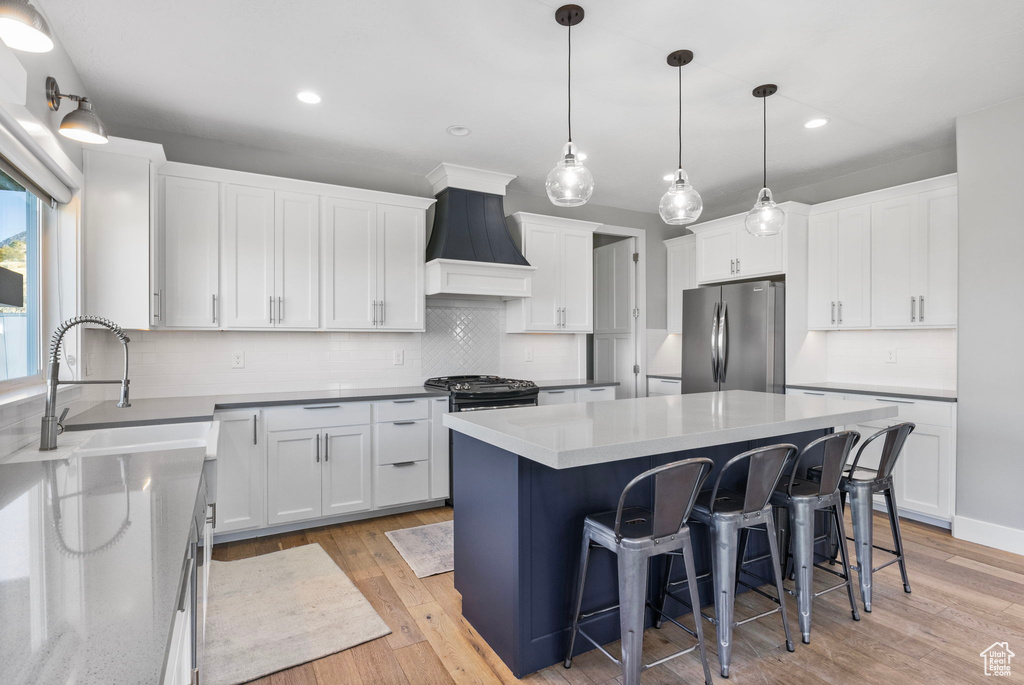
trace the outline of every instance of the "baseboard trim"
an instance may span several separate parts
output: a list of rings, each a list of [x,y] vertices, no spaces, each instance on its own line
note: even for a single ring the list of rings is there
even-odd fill
[[[960,516],[954,516],[953,520],[952,531],[954,537],[960,539],[1017,554],[1024,555],[1024,530],[1017,529],[1001,525]]]
[[[336,524],[356,521],[444,506],[446,500],[440,499],[361,512],[321,518],[317,518],[285,524],[229,532],[220,534],[214,533],[214,544],[268,536],[284,533],[317,528]]]
[[[951,521],[930,515],[917,512],[902,508],[899,510],[900,518],[911,520],[923,523],[948,530],[951,530]],[[875,511],[879,511],[883,513],[887,513],[887,508],[883,500],[876,498],[873,503],[873,507]]]

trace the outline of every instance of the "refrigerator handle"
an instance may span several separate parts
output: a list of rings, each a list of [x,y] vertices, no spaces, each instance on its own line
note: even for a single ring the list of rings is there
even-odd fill
[[[719,382],[724,383],[726,379],[728,350],[728,330],[727,303],[722,303],[721,308],[720,322],[718,325],[718,349],[719,365],[718,378]]]
[[[715,303],[713,311],[713,316],[711,330],[711,345],[712,371],[713,381],[717,383],[719,379],[718,378],[719,359],[718,356],[718,337],[719,333],[718,329],[719,323],[719,303]]]

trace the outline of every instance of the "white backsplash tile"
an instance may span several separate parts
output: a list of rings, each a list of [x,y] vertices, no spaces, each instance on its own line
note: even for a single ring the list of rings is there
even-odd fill
[[[952,329],[912,329],[905,330],[832,331],[827,333],[827,382],[837,382],[908,386],[933,389],[956,390],[956,331]],[[887,361],[889,351],[896,351],[896,363]]]
[[[131,393],[134,398],[173,396],[415,386],[432,376],[468,373],[490,373],[535,380],[574,378],[578,374],[577,336],[568,334],[534,335],[505,333],[504,305],[501,301],[430,299],[427,311],[427,333],[176,331],[134,331],[130,348]],[[89,330],[83,333],[84,348],[92,372],[88,379],[119,378],[122,355],[120,344],[102,332]],[[245,368],[231,369],[233,353],[244,352]],[[393,364],[395,351],[403,352],[404,364]],[[114,397],[117,389],[104,389],[108,398]],[[531,351],[533,362],[525,362],[527,350]]]

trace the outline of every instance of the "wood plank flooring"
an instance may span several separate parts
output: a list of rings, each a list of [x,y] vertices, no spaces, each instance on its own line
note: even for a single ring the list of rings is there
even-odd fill
[[[980,652],[996,641],[1008,641],[1021,657],[1006,682],[1024,682],[1024,557],[954,539],[949,532],[904,520],[902,524],[913,594],[905,595],[896,565],[875,574],[873,611],[852,622],[845,593],[837,590],[814,600],[812,644],[799,644],[795,603],[788,597],[788,608],[797,652],[786,652],[778,614],[736,629],[730,680],[734,685],[775,683],[818,685],[837,683],[957,685],[985,680]],[[318,542],[351,578],[393,631],[390,635],[319,660],[254,681],[257,685],[426,685],[527,683],[533,685],[614,685],[620,682],[618,668],[595,650],[576,658],[569,671],[557,665],[518,681],[461,614],[461,596],[454,590],[452,573],[418,579],[384,535],[388,531],[451,519],[451,508],[441,508],[214,546],[213,559],[228,561]],[[643,684],[669,685],[703,682],[700,662],[693,653],[644,672]],[[645,632],[645,661],[655,660],[693,643],[691,637],[670,624]],[[737,599],[737,616],[752,615],[770,607],[766,599],[748,592]],[[713,625],[705,623],[704,630],[711,652],[711,669],[719,682]],[[887,521],[876,514],[877,544],[890,543]],[[831,585],[834,579],[819,571],[815,582]],[[619,646],[615,642],[607,648],[616,654]]]

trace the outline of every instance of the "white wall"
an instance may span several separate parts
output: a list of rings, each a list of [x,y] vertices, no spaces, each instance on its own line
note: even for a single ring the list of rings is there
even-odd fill
[[[827,362],[826,381],[837,382],[902,386],[946,390],[956,390],[956,331],[951,329],[926,330],[832,331],[825,333]],[[896,363],[889,363],[886,356],[889,350],[896,350]]]
[[[460,333],[473,329],[472,335],[446,336],[446,331],[428,328],[428,333],[266,332],[207,332],[133,331],[129,351],[132,398],[356,388],[384,388],[420,385],[428,376],[470,373],[489,373],[533,380],[548,380],[572,377],[577,366],[577,336],[505,334],[503,304],[496,302],[432,301],[428,303],[428,325],[437,320],[429,311],[436,306],[461,308],[470,322]],[[91,378],[119,378],[123,361],[121,344],[106,331],[89,330],[85,334]],[[495,329],[472,325],[471,321],[491,308],[502,307]],[[232,369],[232,354],[244,352],[245,369]],[[431,356],[451,359],[445,368],[423,361]],[[396,366],[393,361],[395,351],[402,351],[405,363]],[[533,362],[525,362],[525,349],[532,350]]]
[[[1024,554],[1024,505],[1020,496],[1024,478],[1024,457],[1021,446],[1021,420],[1024,413],[1024,319],[1021,315],[1021,265],[1024,254],[1024,213],[1020,210],[1024,185],[1024,96],[957,118],[959,237],[959,282],[957,470],[956,516],[952,528],[957,536]]]

